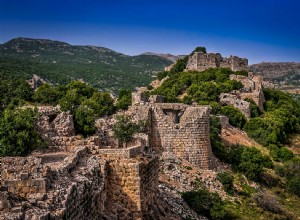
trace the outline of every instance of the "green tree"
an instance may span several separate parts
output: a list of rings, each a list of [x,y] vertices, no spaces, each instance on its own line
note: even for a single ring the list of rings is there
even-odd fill
[[[119,93],[119,97],[117,102],[116,104],[116,108],[119,109],[125,110],[129,108],[127,107],[130,106],[132,102],[132,94],[131,90],[127,89],[121,89]]]
[[[132,118],[128,116],[123,116],[123,115],[121,116],[117,116],[117,120],[113,128],[114,135],[124,147],[126,147],[128,142],[130,142],[133,138],[134,134],[141,130],[139,124],[132,122]]]
[[[79,106],[86,98],[80,94],[77,89],[70,89],[72,90],[68,90],[65,96],[59,100],[59,104],[61,108],[62,111],[69,111],[73,114],[75,111]]]
[[[37,132],[34,127],[37,114],[37,110],[27,109],[6,109],[3,115],[0,119],[0,156],[24,156],[28,154],[33,150],[40,147],[45,147],[45,143],[42,140]]]
[[[114,101],[110,95],[109,93],[95,92],[94,93],[90,99],[94,104],[90,106],[88,105],[86,106],[88,106],[94,110],[96,116],[99,117],[110,115],[115,111]],[[84,105],[85,103],[83,102],[82,104]]]
[[[72,81],[66,85],[67,90],[76,90],[76,91],[79,95],[84,97],[89,98],[93,95],[94,92],[96,92],[96,89],[92,87],[92,86],[80,81]]]
[[[94,134],[96,130],[95,123],[95,119],[96,119],[94,110],[84,105],[81,105],[80,107],[75,110],[74,117],[74,125],[76,133],[82,134],[85,137],[89,136]]]
[[[46,104],[51,104],[55,105],[58,104],[59,99],[61,99],[64,94],[60,91],[48,84],[43,84],[42,86],[38,87],[38,89],[34,92],[33,99],[35,101],[39,103]]]
[[[192,53],[193,54],[195,52],[201,52],[206,54],[207,52],[206,47],[202,46],[197,46],[199,47],[196,47]]]

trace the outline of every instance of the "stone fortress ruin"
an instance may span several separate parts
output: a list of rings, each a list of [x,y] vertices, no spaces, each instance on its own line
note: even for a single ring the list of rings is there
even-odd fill
[[[240,58],[236,56],[231,56],[228,58],[224,58],[218,53],[212,53],[194,52],[189,58],[187,63],[186,70],[187,71],[201,71],[205,70],[209,68],[214,68],[221,67],[228,68],[234,71],[248,70],[248,60],[245,58]]]
[[[115,116],[101,118],[96,121],[97,133],[89,138],[84,138],[75,135],[73,116],[68,112],[61,112],[59,107],[47,106],[37,107],[40,114],[36,125],[37,129],[49,146],[48,149],[36,150],[26,157],[0,157],[0,219],[13,220],[37,219],[41,220],[62,219],[82,220],[87,219],[170,219],[165,216],[173,216],[178,219],[185,218],[194,218],[193,214],[187,209],[178,209],[178,204],[171,206],[160,193],[158,188],[162,157],[167,158],[171,161],[178,158],[202,170],[209,170],[216,167],[210,141],[210,106],[188,105],[177,103],[164,103],[163,97],[155,95],[148,97],[144,94],[145,89],[141,88],[132,93],[132,104],[126,112],[118,113],[131,116],[133,121],[142,121],[147,122],[145,132],[136,134],[126,148],[120,148],[118,142],[113,136],[112,128],[116,120]],[[245,87],[241,90],[219,95],[221,104],[233,105],[241,110],[246,116],[250,118],[250,103],[244,99],[250,98],[263,110],[264,98],[262,88],[262,79],[249,73],[249,77],[231,74],[230,78],[241,82]],[[228,67],[235,71],[247,69],[247,60],[236,57],[222,58],[220,54],[204,54],[196,51],[189,59],[187,69],[201,71],[210,67]]]
[[[263,81],[262,77],[257,75],[253,75],[252,73],[249,73],[248,76],[234,75],[230,75],[230,79],[238,81],[242,83],[244,87],[243,89],[237,91],[233,91],[229,93],[224,93],[220,94],[220,104],[224,104],[231,105],[239,109],[246,116],[244,117],[250,118],[251,116],[250,104],[249,100],[253,100],[260,110],[260,111],[264,111],[264,109],[263,105],[265,101],[265,99],[263,91]]]
[[[148,122],[147,132],[136,135],[133,141],[125,148],[119,148],[117,142],[112,135],[112,126],[115,122],[114,117],[97,120],[97,134],[85,139],[75,135],[72,115],[67,112],[60,112],[59,107],[43,106],[38,109],[41,115],[37,122],[37,128],[49,145],[48,149],[36,151],[26,157],[6,157],[0,158],[0,219],[20,220],[25,219],[119,219],[159,219],[160,212],[154,211],[155,207],[163,206],[158,196],[159,157],[162,152],[179,157],[202,169],[212,169],[212,154],[209,135],[210,129],[209,125],[210,107],[204,106],[163,103],[162,97],[154,96],[147,99],[141,91],[133,92],[133,104],[125,114],[131,115],[134,120],[143,120]],[[166,205],[164,212],[173,212]]]

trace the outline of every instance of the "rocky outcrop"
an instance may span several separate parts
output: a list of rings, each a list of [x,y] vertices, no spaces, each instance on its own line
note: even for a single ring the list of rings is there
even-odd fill
[[[28,80],[27,81],[31,88],[35,90],[40,86],[46,83],[47,83],[47,81],[43,79],[39,76],[34,74],[32,78]]]

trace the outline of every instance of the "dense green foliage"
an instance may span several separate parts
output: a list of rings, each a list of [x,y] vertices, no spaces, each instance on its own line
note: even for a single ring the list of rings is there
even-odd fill
[[[21,109],[6,109],[0,119],[0,156],[25,156],[33,150],[39,147],[44,147],[45,144],[40,137],[34,128],[36,116],[37,116],[37,111],[30,109]]]
[[[206,47],[200,46],[198,47],[196,47],[192,53],[197,52],[201,52],[206,54],[207,52]]]
[[[44,104],[51,104],[53,105],[57,104],[58,100],[64,95],[64,91],[61,91],[57,88],[55,88],[48,84],[43,84],[42,86],[38,87],[38,89],[34,92],[33,99],[36,102]]]
[[[113,128],[114,136],[118,139],[120,143],[126,146],[128,142],[129,142],[133,139],[133,135],[143,129],[144,123],[142,122],[137,123],[133,122],[131,117],[120,115],[122,116],[117,116],[117,121],[114,125]]]
[[[247,177],[253,180],[258,181],[260,180],[260,175],[264,168],[268,168],[272,167],[272,162],[270,158],[266,156],[263,156],[259,150],[255,148],[246,147],[237,145],[235,146],[225,147],[221,142],[220,138],[221,126],[218,117],[211,117],[211,141],[213,153],[219,158],[223,161],[232,165],[234,170],[244,173]]]
[[[182,72],[185,70],[183,69],[186,69],[187,62],[188,60],[188,56],[185,56],[185,57],[178,60],[177,61],[173,66],[170,71],[171,74]]]
[[[234,126],[240,128],[242,128],[244,125],[246,121],[245,117],[244,116],[239,109],[236,108],[232,106],[222,106],[221,111],[220,113],[228,117],[229,119],[229,123]]]
[[[51,96],[54,98],[50,100],[44,99],[46,101],[41,103],[53,104],[58,103],[60,106],[62,111],[70,111],[74,116],[74,121],[75,131],[79,134],[81,134],[86,137],[93,134],[96,130],[94,123],[96,118],[99,117],[110,115],[115,111],[114,101],[108,93],[100,92],[91,86],[82,82],[78,81],[73,81],[65,86],[58,86],[54,87],[44,86],[43,90],[50,91],[54,94],[60,94],[57,96]],[[40,90],[39,88],[35,93],[34,97],[42,97]],[[38,96],[36,94],[36,93],[40,95]]]
[[[259,117],[262,113],[256,103],[251,99],[245,99],[246,102],[247,100],[250,104],[250,108],[251,116],[252,118],[257,117]]]
[[[182,195],[182,197],[189,206],[197,213],[205,216],[212,219],[224,219],[228,218],[227,212],[224,208],[224,204],[223,202],[217,193],[211,193],[206,189],[198,189],[197,191],[185,192]]]
[[[102,90],[117,93],[119,89],[124,87],[132,89],[136,87],[149,84],[156,72],[163,70],[164,67],[168,66],[173,62],[162,57],[150,55],[129,56],[121,54],[106,48],[89,46],[73,46],[62,42],[47,40],[39,40],[19,38],[10,41],[4,44],[0,45],[0,73],[7,75],[13,75],[19,78],[28,79],[34,74],[38,75],[54,84],[66,84],[73,80],[77,80],[82,79],[97,88]]]
[[[218,181],[219,180],[222,184],[223,186],[225,191],[230,194],[233,194],[234,186],[233,184],[234,178],[232,174],[228,172],[221,172],[217,174]]]
[[[2,111],[10,105],[14,105],[20,103],[18,102],[26,101],[30,101],[32,98],[33,92],[29,85],[23,80],[20,80],[8,77],[0,74],[0,116]]]
[[[131,105],[132,101],[132,94],[131,90],[127,89],[121,89],[119,93],[119,95],[118,100],[116,104],[116,108],[119,109],[125,110]]]
[[[229,69],[223,68],[212,68],[201,72],[186,72],[182,73],[178,72],[164,72],[159,74],[160,78],[168,75],[169,77],[159,88],[155,89],[152,93],[153,94],[163,95],[167,102],[179,102],[178,96],[185,92],[187,93],[183,101],[187,103],[192,102],[196,102],[202,104],[206,104],[218,101],[220,93],[228,92],[234,90],[242,88],[242,84],[234,80],[229,80],[229,75],[235,73]]]
[[[269,89],[265,89],[264,92],[266,98],[265,109],[265,113],[259,117],[253,118],[249,120],[245,125],[244,128],[248,135],[253,138],[259,143],[267,147],[271,145],[280,145],[286,141],[287,134],[293,133],[299,130],[300,120],[300,106],[289,95],[279,91]]]

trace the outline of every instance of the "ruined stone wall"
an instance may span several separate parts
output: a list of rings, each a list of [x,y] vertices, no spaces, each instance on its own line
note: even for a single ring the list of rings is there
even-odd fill
[[[1,168],[0,173],[0,195],[5,203],[0,204],[0,219],[73,219],[77,220],[86,219],[102,219],[104,208],[104,204],[106,200],[105,181],[106,176],[105,165],[98,157],[89,155],[86,147],[79,147],[75,151],[65,152],[41,153],[34,156],[24,157],[8,157],[0,159]]]
[[[238,109],[243,113],[245,117],[250,118],[251,116],[250,103],[241,99],[237,94],[223,93],[221,93],[219,97],[221,106],[222,105],[231,105]]]
[[[132,147],[122,149],[118,148],[107,149],[99,147],[98,148],[94,147],[93,146],[92,153],[95,154],[99,154],[103,157],[105,157],[112,160],[121,159],[128,159],[136,156],[142,153],[142,146],[134,146]]]
[[[236,56],[231,56],[228,58],[224,58],[218,53],[207,53],[205,54],[201,52],[194,52],[189,58],[187,64],[186,71],[191,71],[195,70],[197,71],[201,71],[205,70],[209,68],[213,68],[220,67],[229,68],[234,71],[247,70],[248,70],[248,60],[244,58],[240,58]]]
[[[150,160],[146,161],[146,159],[142,164],[141,162],[139,168],[140,182],[141,202],[141,207],[143,211],[144,215],[149,213],[150,205],[153,205],[155,197],[155,193],[157,192],[158,188],[157,189],[158,184],[159,172],[160,172],[159,167],[160,169],[159,158],[155,157]]]
[[[193,106],[189,106],[181,104],[170,104],[164,103],[162,104],[155,104],[153,108],[151,124],[151,130],[150,139],[151,147],[156,151],[163,151],[172,152],[177,156],[184,159],[197,166],[204,169],[209,169],[211,166],[211,154],[212,156],[210,141],[210,128],[209,121],[210,109],[207,107]]]
[[[139,161],[138,159],[132,158],[133,159],[118,160],[114,160],[110,161],[109,165],[108,178],[107,178],[109,185],[114,187],[109,188],[107,193],[108,199],[108,208],[113,215],[118,219],[142,219],[144,213],[146,213],[151,204],[154,197],[155,189],[158,183],[159,163],[157,158],[150,159],[149,161]]]
[[[80,182],[74,181],[68,189],[66,198],[65,202],[65,208],[61,216],[62,219],[70,219],[74,220],[89,219],[99,219],[104,216],[105,208],[105,203],[107,202],[106,191],[106,163],[102,162],[101,167],[97,157],[91,157],[87,162],[87,166],[90,166],[89,171],[90,179],[83,184]]]
[[[232,56],[230,57],[231,61],[231,68],[233,71],[237,71],[248,70],[248,60],[245,58],[240,58],[236,56]]]
[[[249,76],[231,75],[230,74],[230,79],[238,81],[242,83],[244,87],[244,88],[240,90],[239,94],[238,94],[240,98],[244,100],[247,99],[252,99],[257,105],[261,111],[265,111],[263,106],[265,101],[265,98],[263,92],[263,78],[260,76],[254,75],[251,73],[249,73]]]

